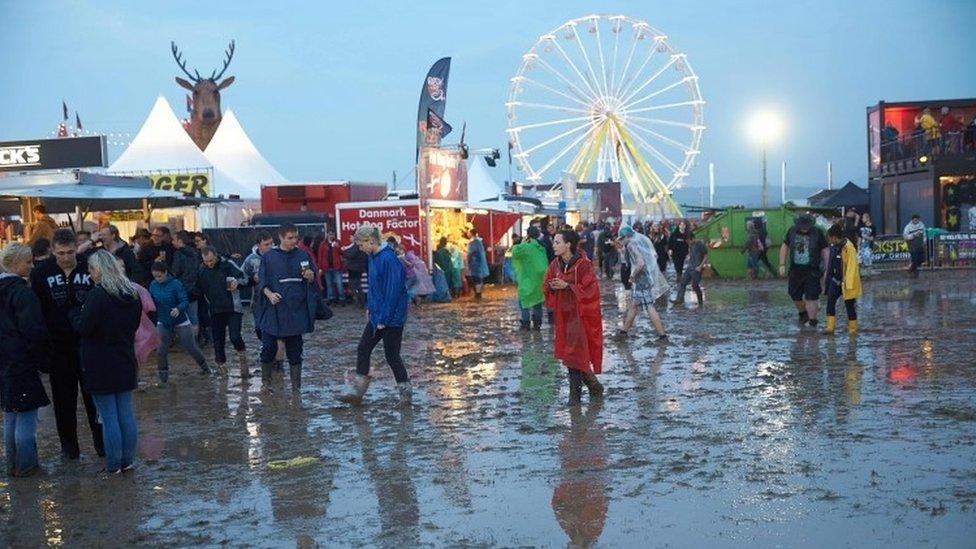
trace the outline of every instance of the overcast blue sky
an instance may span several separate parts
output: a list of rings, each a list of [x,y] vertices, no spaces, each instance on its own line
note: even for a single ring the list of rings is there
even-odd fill
[[[825,183],[827,160],[834,162],[835,181],[866,180],[865,107],[878,101],[976,97],[975,1],[872,1],[608,2],[500,0],[488,2],[267,2],[213,1],[124,2],[0,0],[0,51],[4,52],[0,92],[0,139],[36,138],[49,134],[59,120],[61,99],[80,112],[86,130],[135,133],[159,93],[165,95],[181,116],[185,96],[173,79],[179,71],[170,55],[169,40],[176,40],[193,66],[208,72],[220,63],[226,42],[236,38],[238,51],[227,74],[237,79],[223,94],[223,106],[233,108],[258,148],[290,180],[354,179],[388,181],[393,169],[404,175],[413,167],[417,99],[425,72],[438,57],[453,56],[446,119],[458,129],[466,120],[470,145],[505,148],[505,103],[512,74],[537,37],[571,18],[593,13],[619,13],[642,19],[666,33],[675,47],[685,52],[701,81],[706,124],[701,157],[687,184],[697,186],[707,182],[707,162],[715,162],[718,184],[759,183],[759,153],[746,137],[746,115],[759,106],[772,105],[785,113],[789,124],[783,140],[769,151],[772,165],[788,161],[791,182],[804,185]]]

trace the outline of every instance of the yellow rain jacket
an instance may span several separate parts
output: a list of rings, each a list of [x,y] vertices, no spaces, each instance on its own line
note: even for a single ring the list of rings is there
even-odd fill
[[[845,239],[845,244],[842,250],[842,263],[843,275],[842,296],[844,300],[856,299],[861,296],[862,290],[857,250],[850,240]]]

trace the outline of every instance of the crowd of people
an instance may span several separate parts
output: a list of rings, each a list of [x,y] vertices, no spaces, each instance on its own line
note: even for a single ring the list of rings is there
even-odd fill
[[[346,404],[362,404],[370,384],[370,356],[380,341],[395,380],[400,406],[413,403],[410,378],[400,352],[412,300],[442,290],[457,297],[460,290],[456,257],[443,238],[438,244],[432,271],[392,235],[384,235],[374,226],[362,225],[343,248],[329,231],[320,239],[303,240],[295,226],[285,223],[274,234],[258,230],[252,252],[247,258],[222,257],[203,236],[159,226],[136,234],[131,245],[121,240],[117,228],[110,225],[92,235],[61,228],[52,232],[49,258],[38,258],[27,244],[10,244],[0,251],[0,332],[7,350],[0,362],[0,398],[4,411],[7,473],[25,477],[38,471],[36,443],[37,408],[51,404],[40,376],[48,373],[61,451],[67,459],[78,459],[77,398],[81,395],[96,452],[106,460],[105,474],[118,475],[133,467],[137,432],[133,403],[139,369],[155,351],[158,383],[169,383],[169,350],[175,340],[205,375],[228,375],[226,339],[235,350],[242,383],[251,378],[249,354],[241,332],[246,307],[240,290],[250,288],[263,391],[272,389],[276,372],[284,372],[285,360],[294,395],[301,389],[305,335],[331,316],[330,303],[360,302],[367,312],[358,350],[353,384],[337,398]],[[627,307],[614,334],[623,341],[632,338],[642,311],[661,344],[669,339],[658,305],[676,288],[674,303],[682,304],[689,285],[700,309],[706,301],[700,284],[710,253],[687,220],[654,224],[583,223],[574,228],[539,220],[531,223],[509,252],[517,289],[520,329],[540,331],[546,317],[554,337],[554,354],[567,368],[570,404],[580,403],[584,386],[592,401],[602,398],[601,374],[604,338],[600,285],[621,283],[628,293]],[[861,292],[858,242],[872,237],[869,218],[850,217],[831,225],[825,235],[810,215],[800,215],[783,240],[777,274],[786,276],[801,326],[816,327],[820,294],[827,294],[826,334],[835,330],[837,300],[844,300],[850,334],[857,332],[856,301]],[[463,269],[475,300],[480,300],[489,271],[483,240],[472,230]],[[669,281],[668,265],[674,266],[674,283]],[[359,284],[367,272],[367,288]],[[212,345],[212,357],[202,349]]]

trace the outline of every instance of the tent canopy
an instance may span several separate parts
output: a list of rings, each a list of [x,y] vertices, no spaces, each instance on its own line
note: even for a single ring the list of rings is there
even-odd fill
[[[212,164],[192,141],[165,98],[159,95],[138,133],[129,146],[122,154],[107,170],[111,173],[139,173],[196,170],[205,171],[212,168]]]
[[[869,204],[869,196],[868,191],[859,187],[852,182],[849,182],[841,188],[835,191],[821,191],[810,197],[807,201],[811,206],[825,208],[845,208],[866,209]]]
[[[26,198],[41,199],[50,213],[63,213],[74,212],[77,206],[90,210],[128,210],[141,209],[145,199],[155,208],[165,208],[200,204],[200,200],[186,198],[179,192],[157,190],[152,188],[149,179],[141,178],[111,176],[81,172],[34,178],[30,177],[8,178],[0,189],[0,196],[8,199],[1,208],[5,214],[19,214],[19,200]],[[36,179],[41,184],[34,184]]]
[[[507,200],[500,185],[496,183],[485,163],[481,157],[474,157],[469,160],[467,173],[468,177],[468,207],[501,212],[516,212],[531,213],[536,209],[528,203]]]
[[[228,109],[224,114],[216,132],[204,154],[215,169],[215,193],[227,196],[233,194],[245,198],[259,198],[262,185],[281,183],[287,181],[259,152],[244,130],[233,111]]]

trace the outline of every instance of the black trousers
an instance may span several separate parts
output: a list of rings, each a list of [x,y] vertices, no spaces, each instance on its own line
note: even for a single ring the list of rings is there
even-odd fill
[[[400,354],[403,332],[403,327],[386,327],[381,330],[375,329],[370,322],[367,322],[357,349],[357,374],[365,376],[369,374],[370,368],[370,357],[376,345],[382,340],[386,359],[394,374],[397,383],[408,382],[409,378]]]
[[[631,271],[631,267],[629,263],[622,263],[620,267],[621,281],[625,289],[631,289],[630,277]]]
[[[226,353],[226,341],[228,329],[231,342],[235,350],[240,351],[245,351],[245,344],[241,334],[242,326],[242,313],[227,312],[223,313],[216,313],[211,315],[211,330],[214,350],[215,362],[219,364],[223,364],[227,362]]]
[[[260,361],[263,363],[270,363],[274,362],[278,349],[278,339],[282,340],[285,345],[286,357],[290,365],[301,365],[303,360],[303,335],[279,337],[262,332],[261,337],[262,346],[260,354]]]
[[[211,315],[209,309],[209,304],[206,299],[202,297],[198,299],[198,310],[199,328],[206,329],[211,327]]]
[[[827,293],[827,316],[836,316],[836,303],[842,296],[842,290],[837,284],[831,284]],[[845,307],[848,320],[857,320],[856,307],[856,299],[851,299],[849,300],[844,300]]]
[[[80,452],[77,423],[77,406],[78,394],[80,389],[89,425],[92,433],[94,448],[99,456],[104,456],[104,445],[101,426],[98,422],[98,414],[91,395],[81,387],[80,359],[77,346],[56,344],[52,359],[50,378],[53,405],[57,429],[62,451],[71,458],[77,458]]]
[[[686,254],[673,253],[672,257],[672,261],[675,269],[676,275],[676,280],[681,280],[684,270],[684,265],[686,257]]]

